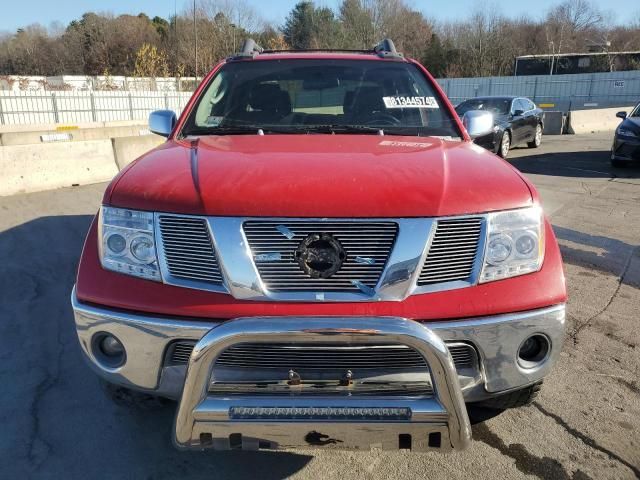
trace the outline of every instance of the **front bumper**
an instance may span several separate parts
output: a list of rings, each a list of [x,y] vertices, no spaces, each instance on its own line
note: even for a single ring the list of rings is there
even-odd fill
[[[640,139],[620,136],[616,135],[614,141],[612,148],[612,160],[633,162],[632,161],[640,161]]]
[[[565,307],[561,305],[526,312],[452,321],[422,323],[396,317],[253,317],[223,322],[215,321],[208,322],[161,318],[81,304],[73,291],[72,301],[80,343],[92,369],[107,381],[155,394],[182,399],[176,425],[176,443],[183,448],[247,448],[312,445],[338,442],[338,446],[350,448],[397,447],[399,435],[411,435],[411,449],[462,448],[468,443],[468,421],[459,404],[482,400],[530,385],[542,379],[558,359],[564,337]],[[375,340],[388,339],[414,347],[428,361],[434,397],[368,397],[366,404],[359,403],[355,396],[346,401],[335,398],[284,396],[274,397],[238,396],[210,397],[208,392],[213,362],[225,347],[239,341],[273,342],[301,338],[305,343],[326,340],[329,334],[332,341],[371,343]],[[299,408],[298,415],[305,409],[355,407],[371,408],[408,408],[412,413],[408,421],[369,421],[325,418],[320,422],[305,417],[284,421],[280,418],[232,418],[230,413],[234,407]],[[470,380],[457,374],[445,342],[465,342],[473,345],[478,352],[479,362],[477,375]],[[532,334],[542,334],[550,341],[550,350],[545,359],[532,368],[524,368],[517,362],[517,352],[523,341]],[[126,362],[117,368],[105,364],[95,350],[95,337],[106,333],[113,335],[121,341],[126,351]],[[167,365],[166,358],[170,344],[179,340],[198,341],[190,357],[188,368]],[[431,446],[429,433],[438,433],[438,447]],[[315,432],[322,436],[317,439],[308,437]]]

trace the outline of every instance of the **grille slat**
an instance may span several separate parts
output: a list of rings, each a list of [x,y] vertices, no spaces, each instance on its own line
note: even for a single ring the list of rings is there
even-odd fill
[[[398,227],[395,222],[343,221],[332,222],[291,220],[292,221],[246,221],[243,226],[244,233],[254,256],[266,253],[280,253],[280,259],[276,261],[254,261],[259,273],[268,290],[275,292],[281,291],[292,292],[296,291],[331,292],[360,292],[359,288],[351,282],[358,281],[371,288],[375,288],[386,264],[397,235]],[[327,279],[313,278],[303,271],[295,259],[295,250],[308,235],[325,233],[332,235],[342,246],[346,253],[346,257],[339,271]],[[295,237],[289,239],[276,229],[281,225],[285,225]],[[356,257],[371,258],[376,261],[371,265],[356,262]]]
[[[216,361],[218,367],[249,369],[311,369],[391,369],[426,369],[427,365],[424,359],[412,348],[400,345],[353,347],[325,346],[298,346],[294,348],[284,344],[260,344],[242,343],[231,346],[220,355]],[[471,368],[477,363],[477,353],[471,345],[457,343],[448,347],[457,368]],[[195,343],[185,341],[175,343],[170,351],[169,362],[173,364],[187,364]]]
[[[469,281],[476,261],[482,229],[482,218],[451,219],[438,221],[432,243],[418,279],[417,285],[429,285],[446,282],[457,281]]]
[[[427,368],[425,360],[413,349],[402,346],[381,346],[369,349],[341,347],[330,347],[310,349],[300,348],[289,348],[285,345],[238,344],[230,347],[221,354],[216,361],[217,366],[253,368],[314,369],[382,368],[387,369]],[[253,351],[252,355],[247,355],[247,350]]]
[[[222,276],[205,219],[175,216],[159,215],[159,225],[164,251],[164,255],[169,272],[172,276],[180,279],[202,281],[217,284],[222,284]]]

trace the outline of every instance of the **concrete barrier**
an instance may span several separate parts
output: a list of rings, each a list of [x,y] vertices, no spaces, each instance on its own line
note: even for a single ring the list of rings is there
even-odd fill
[[[144,136],[137,136],[114,138],[112,140],[115,159],[118,169],[122,169],[138,157],[161,144],[165,141],[165,138],[157,135],[148,135]]]
[[[572,110],[569,114],[569,120],[568,132],[572,134],[590,133],[597,132],[613,132],[621,121],[615,114],[619,111],[625,111],[630,112],[633,106],[629,107],[622,107],[601,109],[579,110]]]
[[[545,111],[544,127],[543,134],[546,135],[561,135],[564,131],[565,117],[562,111]]]
[[[64,123],[24,124],[14,124],[0,125],[0,133],[24,132],[37,131],[62,131],[95,128],[126,126],[148,126],[147,122],[143,120],[120,120],[118,121],[84,122]]]
[[[80,141],[108,139],[118,137],[147,135],[151,134],[146,125],[132,125],[128,126],[116,126],[76,129],[35,131],[21,132],[12,132],[0,133],[0,145],[4,146],[33,144],[57,142],[62,141]]]
[[[20,193],[25,193],[78,185],[95,183],[110,180],[118,171],[114,157],[114,152],[111,140],[96,140],[92,141],[56,143],[51,144],[0,146],[0,197]]]

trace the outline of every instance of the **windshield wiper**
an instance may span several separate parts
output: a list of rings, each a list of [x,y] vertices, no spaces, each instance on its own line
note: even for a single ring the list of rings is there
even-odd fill
[[[349,125],[327,124],[322,124],[318,125],[301,125],[300,128],[310,133],[366,133],[383,135],[384,133],[382,127],[378,127],[363,125]]]
[[[258,134],[261,127],[254,125],[228,125],[230,126],[206,127],[195,128],[185,132],[187,135],[225,135]]]

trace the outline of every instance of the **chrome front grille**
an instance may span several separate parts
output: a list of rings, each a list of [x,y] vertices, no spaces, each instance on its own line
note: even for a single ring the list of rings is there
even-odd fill
[[[184,280],[191,280],[216,284],[222,284],[222,276],[212,242],[205,219],[192,217],[168,215],[159,215],[159,228],[161,236],[164,257],[168,271],[172,277]]]
[[[454,281],[469,281],[479,252],[480,242],[483,225],[483,219],[479,216],[469,218],[438,220],[436,230],[424,264],[418,279],[417,284],[421,286]]]
[[[243,229],[251,250],[257,270],[267,290],[275,292],[359,292],[372,293],[378,282],[386,264],[398,232],[398,226],[396,222],[374,221],[315,221],[311,220],[253,221],[244,222]],[[313,234],[328,234],[337,240],[344,250],[346,256],[339,270],[328,278],[314,278],[302,269],[296,258],[296,251],[305,238]]]
[[[399,301],[410,295],[475,285],[483,255],[486,217],[480,214],[472,217],[373,219],[250,219],[239,217],[201,217],[159,213],[155,216],[159,263],[164,283],[229,294],[239,299],[281,301]],[[426,243],[429,249],[421,266],[420,259]]]
[[[236,344],[225,350],[217,359],[215,365],[236,368],[248,368],[255,369],[259,368],[290,369],[315,369],[328,370],[367,369],[402,369],[427,368],[425,361],[416,351],[408,347],[399,345],[355,347],[331,346],[307,346],[303,345],[293,346],[273,344],[261,344]]]
[[[296,346],[272,344],[245,343],[231,346],[220,355],[216,361],[216,366],[225,368],[258,369],[303,369],[314,370],[381,369],[388,370],[427,369],[426,361],[414,350],[406,346],[398,345],[355,347],[317,346]],[[478,362],[477,352],[472,345],[457,343],[447,345],[457,368],[473,368]],[[181,365],[187,364],[195,343],[190,341],[181,341],[173,344],[168,353],[168,364]]]

